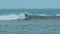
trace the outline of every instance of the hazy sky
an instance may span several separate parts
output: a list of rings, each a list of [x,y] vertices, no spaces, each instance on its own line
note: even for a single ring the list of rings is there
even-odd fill
[[[28,8],[35,8],[39,9],[52,8],[58,8],[59,10],[60,6],[60,0],[0,0],[0,9],[15,9]]]

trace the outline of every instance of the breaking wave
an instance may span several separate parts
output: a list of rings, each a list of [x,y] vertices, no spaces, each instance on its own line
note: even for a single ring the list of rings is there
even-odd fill
[[[16,15],[18,14],[14,14],[4,15],[0,15],[0,20],[14,20],[21,19],[21,20],[25,19],[25,17],[24,13],[22,14],[20,14]],[[47,18],[46,16],[48,16],[49,19],[50,16],[54,17],[52,18],[57,17],[57,19],[60,15],[60,14],[53,15],[41,14],[29,14],[30,16],[30,18],[34,18],[34,19],[39,17],[40,19],[43,15],[43,18]]]
[[[11,20],[20,19],[24,19],[24,17],[25,19],[24,14],[18,14],[20,15],[13,14],[9,14],[11,15],[0,15],[0,20]]]

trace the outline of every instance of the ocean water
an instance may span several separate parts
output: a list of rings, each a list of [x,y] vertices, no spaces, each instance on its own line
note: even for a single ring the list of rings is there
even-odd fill
[[[60,32],[60,9],[0,9],[0,34],[60,34],[59,32]],[[33,18],[27,20],[24,20],[25,19],[25,15],[23,14],[28,13],[29,15],[37,15],[37,17],[34,16]],[[40,17],[38,18],[38,16],[49,16],[48,18],[43,17],[42,18]],[[50,16],[54,16],[50,18]],[[34,17],[35,17],[35,18]],[[56,18],[55,18],[56,17]],[[34,19],[33,19],[34,18]]]

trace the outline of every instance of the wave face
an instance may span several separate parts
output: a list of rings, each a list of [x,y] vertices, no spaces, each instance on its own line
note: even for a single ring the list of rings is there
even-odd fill
[[[25,19],[25,15],[23,14],[27,13],[32,16],[29,17],[32,18],[33,16],[34,20],[36,18],[41,18],[42,15],[43,17],[44,18],[48,18],[43,16],[49,16],[48,19],[51,15],[54,19],[54,17],[59,16],[56,18],[59,18],[60,14],[60,9],[0,9],[0,20],[12,20],[21,19]]]

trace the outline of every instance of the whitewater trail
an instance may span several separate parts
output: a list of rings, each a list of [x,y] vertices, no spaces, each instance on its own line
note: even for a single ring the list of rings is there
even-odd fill
[[[0,20],[10,20],[21,19],[25,19],[25,18],[24,14],[18,14],[20,15],[13,14],[9,14],[11,15],[0,15]]]

